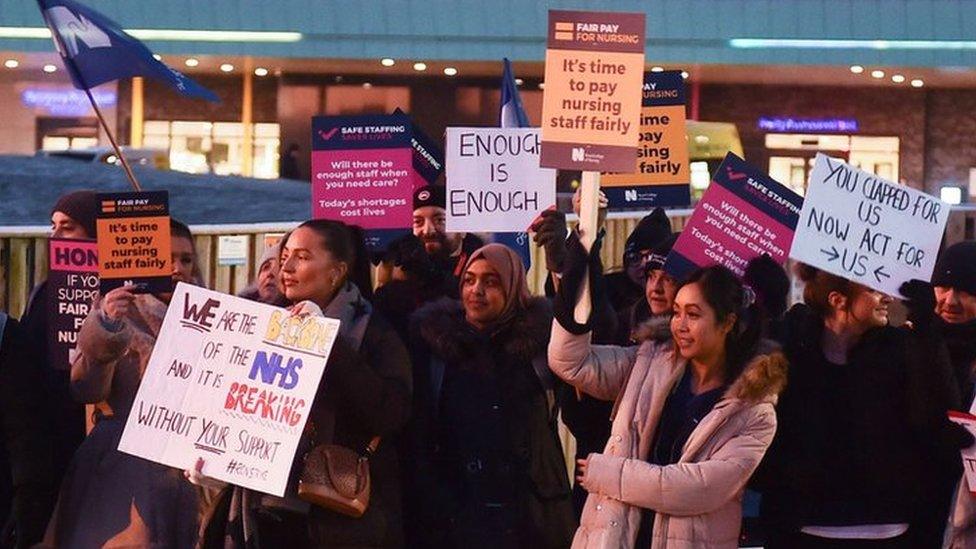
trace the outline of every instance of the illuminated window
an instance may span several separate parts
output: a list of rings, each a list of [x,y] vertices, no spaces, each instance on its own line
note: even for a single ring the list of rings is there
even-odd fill
[[[161,148],[169,150],[171,169],[191,173],[213,173],[219,175],[240,175],[243,171],[243,125],[237,122],[147,121],[144,124],[144,146],[148,148]],[[279,171],[280,126],[276,123],[260,123],[253,125],[252,173],[255,178],[278,178]]]

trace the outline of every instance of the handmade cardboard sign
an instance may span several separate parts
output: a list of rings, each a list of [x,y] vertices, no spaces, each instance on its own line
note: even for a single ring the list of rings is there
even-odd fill
[[[91,309],[92,303],[99,293],[97,242],[91,240],[51,239],[49,241],[49,271],[46,285],[47,297],[48,339],[47,344],[48,360],[53,369],[68,371],[76,351],[78,331]]]
[[[976,494],[976,445],[961,449],[961,454],[967,486],[970,492]],[[971,434],[976,435],[976,416],[971,414],[954,411],[949,411],[948,416],[950,420],[966,428]]]
[[[641,86],[644,65],[645,17],[643,13],[617,13],[550,10],[545,70],[545,88],[543,100],[541,165],[545,167],[588,171],[631,172],[635,165],[640,128]]]
[[[803,200],[797,195],[732,153],[728,153],[667,258],[664,269],[680,280],[696,268],[719,264],[725,266],[741,277],[750,259],[766,254],[781,264],[786,263]]]
[[[447,128],[447,230],[453,232],[524,232],[541,211],[556,204],[555,182],[556,170],[539,167],[540,135],[538,128]]]
[[[313,316],[292,316],[287,310],[185,284],[178,283],[132,407],[118,449],[123,452],[179,469],[192,468],[200,457],[204,459],[203,475],[262,492],[283,497],[297,447],[339,328],[339,320]]]
[[[826,155],[818,154],[810,178],[790,257],[890,295],[897,296],[900,285],[910,279],[930,280],[951,206],[934,197],[906,186],[893,183]]]
[[[100,287],[102,294],[124,285],[136,285],[136,292],[160,293],[171,291],[172,281],[170,221],[168,207],[168,191],[144,191],[143,192],[103,193],[98,194],[99,212],[97,220]]]
[[[601,178],[601,188],[607,196],[610,208],[651,208],[659,206],[688,206],[691,202],[689,157],[686,130],[684,80],[680,71],[645,72],[642,93],[643,100],[636,169],[630,174],[604,174]]]

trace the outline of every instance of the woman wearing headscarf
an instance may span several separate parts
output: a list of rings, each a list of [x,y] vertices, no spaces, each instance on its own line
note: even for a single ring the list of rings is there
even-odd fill
[[[79,333],[78,352],[71,369],[71,392],[78,402],[95,405],[94,427],[77,451],[66,473],[57,505],[42,546],[63,548],[122,547],[190,547],[195,541],[198,507],[197,491],[183,481],[180,471],[120,452],[117,448],[143,374],[147,365],[173,292],[156,295],[136,292],[135,286],[127,285],[112,290],[96,300]],[[188,227],[173,219],[171,223],[172,282],[198,283],[199,276],[192,236]]]
[[[467,261],[460,282],[461,301],[444,299],[426,305],[414,315],[412,346],[415,368],[415,417],[411,427],[412,456],[407,507],[415,515],[408,517],[408,542],[414,547],[525,547],[546,548],[565,547],[571,539],[575,523],[566,468],[556,430],[554,399],[554,378],[549,372],[545,357],[551,314],[547,300],[530,296],[520,256],[503,245],[490,244],[475,251]]]
[[[402,546],[401,500],[395,438],[409,416],[411,388],[410,365],[406,350],[390,324],[369,303],[369,265],[360,229],[336,221],[314,220],[304,222],[282,241],[279,278],[293,314],[323,316],[340,320],[339,335],[330,353],[323,377],[309,413],[305,435],[296,455],[290,482],[282,498],[227,485],[206,477],[206,467],[201,459],[195,469],[186,473],[190,482],[222,490],[205,512],[198,547],[228,549],[329,547],[334,548],[393,548]],[[370,492],[369,503],[362,517],[354,518],[308,503],[297,497],[297,479],[303,474],[306,451],[323,444],[340,445],[362,455],[369,452]],[[373,437],[381,437],[377,448],[372,446]]]

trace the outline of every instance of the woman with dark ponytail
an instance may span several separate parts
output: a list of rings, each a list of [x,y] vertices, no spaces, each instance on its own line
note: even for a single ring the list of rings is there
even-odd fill
[[[306,450],[322,444],[337,444],[363,454],[373,438],[380,437],[379,447],[370,457],[371,495],[365,515],[353,519],[297,499],[295,483],[303,468],[303,450],[298,451],[285,498],[264,495],[225,485],[204,522],[200,546],[221,548],[282,547],[399,547],[403,545],[398,464],[393,439],[407,419],[411,406],[411,374],[408,354],[392,327],[374,311],[366,296],[370,295],[369,265],[360,230],[335,221],[315,220],[302,223],[282,242],[279,281],[294,315],[322,315],[341,320],[340,331],[309,415],[305,445]],[[212,486],[215,482],[199,474],[199,470],[187,472],[191,482]]]
[[[566,307],[558,309],[549,347],[549,365],[556,374],[579,389],[601,399],[616,401],[611,435],[604,452],[579,461],[578,480],[589,494],[572,548],[736,548],[741,524],[741,496],[746,483],[765,453],[777,426],[773,404],[784,383],[786,363],[782,355],[760,339],[754,316],[753,294],[726,268],[717,266],[698,270],[682,282],[676,294],[671,329],[673,341],[664,344],[647,340],[639,347],[591,346],[588,326],[577,324]],[[576,295],[574,287],[564,282],[558,291]]]

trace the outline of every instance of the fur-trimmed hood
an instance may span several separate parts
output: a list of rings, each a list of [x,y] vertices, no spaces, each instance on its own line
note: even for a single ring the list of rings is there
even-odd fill
[[[650,317],[634,327],[631,333],[634,341],[640,343],[647,341],[660,342],[666,341],[672,337],[670,326],[672,315],[667,314]]]
[[[449,363],[465,362],[482,352],[485,335],[478,332],[466,321],[463,307],[460,301],[448,298],[443,298],[427,304],[417,310],[411,318],[411,340],[422,341],[435,356]],[[505,325],[497,329],[491,336],[492,345],[500,345],[505,353],[512,358],[527,362],[546,353],[552,321],[552,309],[547,299],[540,297],[532,297],[526,308]]]
[[[778,396],[786,386],[788,366],[788,362],[779,345],[770,340],[762,340],[759,345],[755,354],[737,378],[730,386],[724,395],[725,399],[736,399],[751,403],[767,401],[775,402]]]

